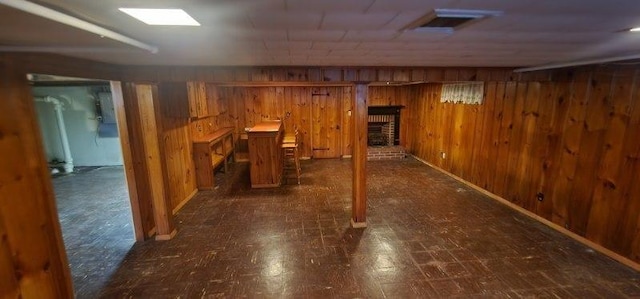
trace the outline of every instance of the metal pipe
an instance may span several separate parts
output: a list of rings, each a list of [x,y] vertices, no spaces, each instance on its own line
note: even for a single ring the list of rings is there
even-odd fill
[[[68,173],[73,172],[74,167],[69,144],[68,137],[66,132],[66,128],[62,112],[63,104],[60,100],[50,96],[44,96],[46,97],[36,98],[36,101],[40,101],[54,104],[54,110],[56,114],[56,119],[61,140],[63,150],[64,160],[64,171]]]
[[[29,13],[64,24],[89,32],[99,35],[101,37],[105,37],[146,50],[154,54],[158,52],[158,48],[124,35],[99,26],[83,20],[34,3],[23,0],[0,0],[0,3],[13,8]]]
[[[586,60],[569,62],[562,63],[550,64],[540,66],[515,69],[514,72],[518,73],[521,72],[529,72],[533,71],[553,69],[569,67],[579,66],[604,63],[627,60],[640,59],[640,54],[635,54],[633,55],[617,56],[611,57]]]

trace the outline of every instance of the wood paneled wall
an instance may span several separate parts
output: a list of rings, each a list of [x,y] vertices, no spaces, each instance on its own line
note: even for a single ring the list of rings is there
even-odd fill
[[[160,131],[160,144],[163,154],[162,159],[165,165],[167,182],[166,183],[170,205],[174,211],[194,195],[197,190],[195,176],[195,167],[193,159],[192,142],[189,119],[189,112],[186,83],[161,83],[158,87],[158,97],[157,101],[159,108],[159,114],[156,120]]]
[[[352,117],[349,112],[353,109],[353,86],[289,86],[267,87],[229,87],[206,83],[207,101],[210,107],[218,107],[210,110],[211,116],[191,120],[191,133],[194,138],[205,135],[224,127],[235,127],[236,139],[247,127],[251,127],[264,120],[284,119],[285,131],[293,131],[296,126],[301,136],[300,151],[302,157],[327,158],[335,158],[352,155],[351,134],[350,128]],[[400,140],[403,145],[408,138],[410,129],[408,103],[414,92],[411,86],[392,87],[388,86],[369,86],[369,101],[371,106],[406,106],[401,113],[401,129]]]
[[[0,173],[0,298],[73,298],[71,279],[61,233],[50,176],[45,158],[30,88],[22,71],[16,70],[14,66],[0,62],[0,111],[4,112],[0,120],[0,154],[2,158],[2,169]]]
[[[348,112],[352,106],[352,88],[348,86],[328,86],[324,87],[314,86],[247,87],[217,87],[208,84],[207,89],[217,88],[219,105],[227,109],[220,109],[217,113],[201,121],[205,122],[204,126],[215,130],[222,127],[231,126],[235,128],[236,135],[243,133],[245,128],[250,127],[264,120],[280,119],[284,121],[286,131],[293,131],[295,125],[298,129],[300,136],[300,154],[304,157],[317,157],[334,158],[351,154],[351,144],[348,129],[350,125],[350,119]]]
[[[122,66],[121,80],[132,81],[175,82],[196,81],[227,84],[228,85],[248,85],[277,86],[316,83],[324,84],[339,83],[350,84],[354,82],[426,82],[449,81],[474,81],[483,78],[499,81],[517,80],[522,81],[548,81],[553,77],[551,72],[513,73],[511,68],[461,67],[331,67],[193,67],[167,66]]]
[[[410,102],[412,130],[409,145],[410,151],[418,157],[522,207],[600,245],[636,262],[640,260],[640,144],[640,69],[620,68],[589,68],[573,73],[567,72],[565,77],[555,82],[487,81],[485,87],[485,102],[481,105],[439,103],[441,84],[424,84],[414,87],[417,97]],[[542,201],[537,200],[537,193],[545,195]]]

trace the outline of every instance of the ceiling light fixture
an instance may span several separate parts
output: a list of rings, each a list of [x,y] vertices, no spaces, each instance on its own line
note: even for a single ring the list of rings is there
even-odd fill
[[[138,8],[119,8],[119,10],[149,25],[164,25],[187,26],[201,26],[198,22],[182,9],[160,9]]]
[[[640,31],[640,27],[637,27],[629,29],[630,32],[638,32]]]
[[[420,18],[403,28],[403,30],[424,31],[434,32],[453,33],[453,31],[483,19],[500,16],[504,13],[501,11],[479,10],[451,9],[435,9],[435,10]]]
[[[146,50],[152,53],[156,53],[159,51],[157,47],[147,44],[124,35],[99,26],[80,19],[31,2],[23,0],[0,0],[0,3],[13,8],[42,17],[60,23],[102,36]]]

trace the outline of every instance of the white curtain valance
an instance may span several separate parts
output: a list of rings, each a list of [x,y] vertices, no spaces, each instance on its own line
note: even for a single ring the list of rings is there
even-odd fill
[[[484,82],[463,82],[461,83],[444,83],[442,86],[441,98],[441,102],[471,104],[482,104],[484,91]]]

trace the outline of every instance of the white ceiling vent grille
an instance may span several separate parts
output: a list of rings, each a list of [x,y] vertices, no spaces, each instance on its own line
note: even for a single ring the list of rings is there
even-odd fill
[[[430,31],[450,33],[463,27],[483,19],[502,15],[502,11],[472,10],[450,9],[435,9],[434,11],[422,17],[405,27],[404,30],[421,31]]]

